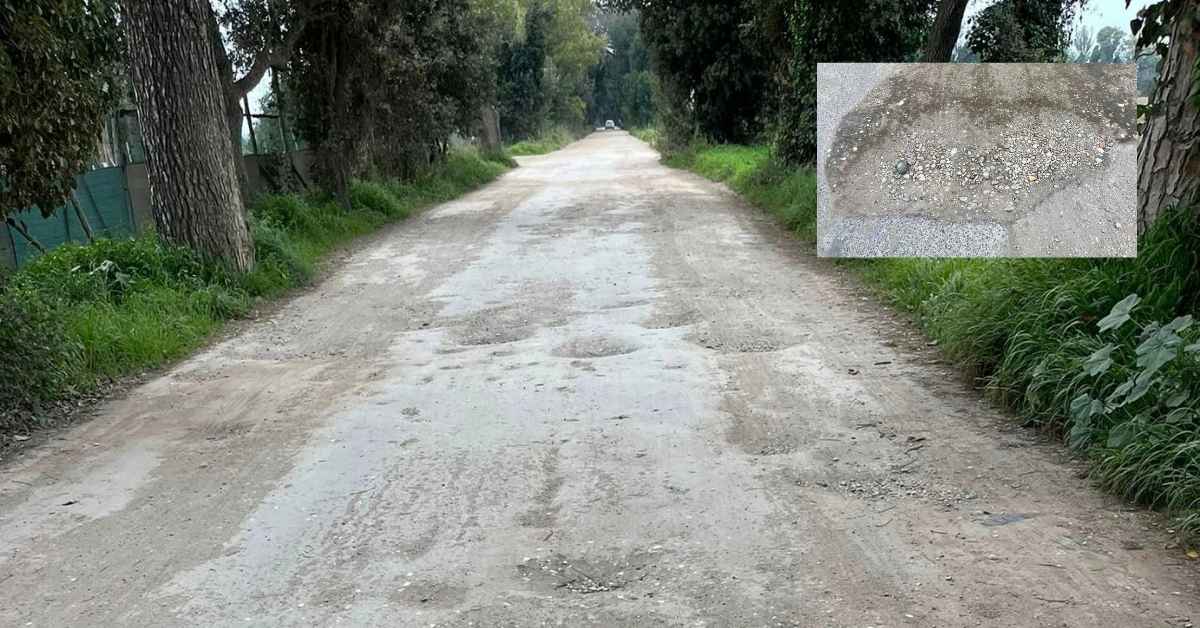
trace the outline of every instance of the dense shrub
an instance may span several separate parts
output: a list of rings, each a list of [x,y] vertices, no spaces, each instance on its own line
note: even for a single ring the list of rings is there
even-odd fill
[[[80,343],[67,334],[61,317],[54,307],[35,292],[10,288],[0,294],[0,355],[5,356],[0,362],[0,428],[9,429],[27,427],[17,423],[21,413],[37,406],[40,402],[59,397],[71,389],[80,366]]]

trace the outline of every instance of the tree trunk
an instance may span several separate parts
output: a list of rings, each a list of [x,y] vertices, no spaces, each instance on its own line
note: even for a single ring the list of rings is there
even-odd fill
[[[1161,65],[1160,79],[1150,101],[1151,109],[1139,146],[1138,158],[1138,221],[1139,235],[1149,227],[1164,209],[1173,205],[1195,203],[1200,189],[1200,109],[1195,105],[1197,52],[1200,45],[1200,23],[1193,17],[1200,8],[1200,0],[1189,0],[1186,6],[1172,22],[1169,50]]]
[[[941,0],[933,27],[930,31],[922,58],[923,62],[949,62],[958,40],[964,15],[969,0]]]
[[[130,62],[147,152],[151,204],[158,233],[168,241],[188,246],[241,272],[253,268],[253,247],[245,217],[243,201],[233,163],[230,131],[224,115],[223,94],[208,28],[210,9],[207,0],[125,0]]]
[[[499,122],[499,117],[494,106],[486,104],[480,106],[480,123],[481,127],[480,144],[481,152],[485,154],[492,154],[499,153],[502,149],[500,137]]]
[[[215,14],[210,8],[208,20],[209,36],[221,85],[225,120],[228,125],[231,145],[231,159],[243,198],[249,198],[248,178],[241,146],[242,126],[244,119],[241,103],[242,95],[235,88],[232,63],[224,46]]]

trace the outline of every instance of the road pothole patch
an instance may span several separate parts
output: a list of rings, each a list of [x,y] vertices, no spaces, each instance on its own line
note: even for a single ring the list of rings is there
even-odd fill
[[[870,91],[859,105],[846,114],[825,157],[834,213],[870,215],[921,215],[954,222],[1009,224],[1021,219],[1056,191],[1074,189],[1086,181],[1128,179],[1133,186],[1132,174],[1109,168],[1118,145],[1137,140],[1131,69],[1119,67],[1084,67],[1065,64],[910,64]]]
[[[640,323],[641,327],[648,330],[657,330],[670,329],[688,326],[700,321],[700,314],[695,310],[662,310],[656,311],[649,317]]]
[[[568,557],[560,553],[555,553],[548,556],[527,558],[516,566],[517,575],[525,582],[555,590],[578,594],[596,594],[626,589],[650,577],[655,555],[649,552],[640,551],[617,557],[585,556]]]
[[[558,357],[590,359],[607,357],[628,354],[637,351],[640,347],[633,343],[623,339],[606,336],[587,336],[573,339],[553,349],[552,354]]]
[[[742,326],[734,328],[727,328],[715,326],[705,326],[690,334],[689,339],[700,346],[724,354],[751,353],[767,353],[781,350],[794,344],[778,332],[771,329],[752,326]]]

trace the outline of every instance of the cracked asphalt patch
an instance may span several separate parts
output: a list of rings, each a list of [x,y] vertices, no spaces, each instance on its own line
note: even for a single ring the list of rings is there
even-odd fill
[[[819,249],[826,256],[1065,256],[1120,257],[1136,255],[1134,68],[1124,65],[1006,64],[819,64]]]

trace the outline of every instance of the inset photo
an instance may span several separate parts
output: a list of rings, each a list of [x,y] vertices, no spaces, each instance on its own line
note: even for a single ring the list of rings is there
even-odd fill
[[[818,63],[818,252],[826,257],[1137,257],[1137,126],[1136,67],[1132,64],[876,64]]]

